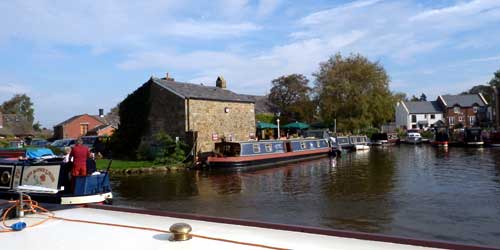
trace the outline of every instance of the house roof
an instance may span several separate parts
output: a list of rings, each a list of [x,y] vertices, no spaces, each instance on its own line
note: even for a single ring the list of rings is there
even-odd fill
[[[448,107],[452,107],[456,105],[458,105],[462,107],[471,107],[475,104],[479,105],[480,106],[486,106],[487,104],[479,94],[468,94],[466,95],[443,95],[441,96],[444,101],[446,106]]]
[[[441,113],[443,112],[440,107],[437,101],[419,101],[417,102],[404,102],[404,104],[407,108],[410,114],[422,114],[437,113]]]
[[[20,114],[3,114],[3,126],[2,130],[6,133],[5,135],[25,136],[34,134],[32,121],[28,120],[29,119],[25,116]]]
[[[108,123],[104,117],[101,117],[97,115],[94,115],[83,114],[79,115],[76,115],[54,126],[55,127],[62,126],[73,121],[74,120],[82,116],[87,115],[94,118],[95,119],[104,124],[108,124]]]
[[[247,95],[246,94],[247,98],[253,99],[255,103],[255,112],[256,114],[269,113],[273,113],[270,102],[269,102],[267,94],[266,96]]]
[[[151,80],[155,83],[165,88],[179,96],[186,99],[198,99],[209,100],[224,101],[241,102],[256,103],[253,99],[245,95],[240,95],[226,89],[221,88],[213,86],[207,86],[196,84],[179,82],[171,80],[161,79],[152,77]]]
[[[113,125],[104,124],[102,125],[96,126],[96,127],[88,131],[89,132],[97,132],[104,129],[108,127],[112,127],[114,128],[114,126]]]

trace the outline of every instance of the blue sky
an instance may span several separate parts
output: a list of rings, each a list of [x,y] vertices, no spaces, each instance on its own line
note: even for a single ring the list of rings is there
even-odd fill
[[[177,80],[208,85],[214,84],[217,75],[223,75],[228,83],[228,88],[238,93],[267,94],[271,80],[285,74],[300,73],[305,75],[313,82],[312,73],[318,70],[318,64],[339,51],[343,54],[360,53],[373,61],[378,61],[384,66],[391,78],[390,90],[418,95],[423,92],[432,99],[440,94],[461,92],[474,85],[486,83],[500,67],[500,0],[391,1],[373,0],[349,1],[220,0],[208,1],[80,1],[34,0],[30,1],[0,1],[0,103],[18,93],[27,93],[35,103],[35,117],[43,126],[50,127],[76,114],[96,114],[99,107],[107,111],[152,76],[162,77],[167,72]]]

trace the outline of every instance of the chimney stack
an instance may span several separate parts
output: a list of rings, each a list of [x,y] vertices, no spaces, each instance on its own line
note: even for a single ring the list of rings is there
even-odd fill
[[[224,89],[226,89],[227,85],[226,87],[226,81],[222,76],[218,76],[217,80],[216,81],[216,87]]]
[[[161,79],[169,81],[175,81],[175,79],[170,77],[169,72],[167,72],[165,77]]]
[[[102,117],[100,118],[104,117],[104,113],[102,108],[100,109],[99,110],[99,117]]]

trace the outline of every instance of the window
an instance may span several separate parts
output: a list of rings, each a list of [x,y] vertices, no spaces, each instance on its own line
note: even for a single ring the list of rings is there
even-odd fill
[[[459,116],[458,119],[459,122],[462,122],[463,121],[463,117],[461,116]]]
[[[80,135],[86,135],[88,131],[88,124],[80,124]]]
[[[416,129],[417,127],[414,123],[412,126],[412,129]]]
[[[460,107],[456,106],[454,108],[454,113],[458,114],[459,112],[460,114]]]
[[[473,106],[473,113],[477,113],[479,108],[478,106]]]
[[[321,147],[321,141],[317,140],[319,141],[316,141],[316,145],[318,149],[319,148]]]
[[[306,149],[306,143],[305,142],[301,142],[300,144],[302,149]]]
[[[417,117],[416,115],[412,115],[411,119],[412,123],[416,123]]]
[[[475,116],[471,116],[470,115],[469,120],[471,126],[475,124],[475,119],[476,121]]]
[[[427,114],[424,114],[424,118],[427,118]]]
[[[258,144],[253,144],[253,152],[256,153],[260,153],[260,145]]]
[[[431,114],[430,117],[431,119],[435,119],[435,115],[433,114]]]
[[[265,144],[265,148],[266,152],[272,152],[272,144]]]
[[[449,125],[454,125],[455,119],[455,117],[449,117]]]

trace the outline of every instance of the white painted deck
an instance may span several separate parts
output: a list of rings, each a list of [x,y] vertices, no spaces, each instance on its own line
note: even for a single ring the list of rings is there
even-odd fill
[[[43,224],[17,232],[0,233],[0,240],[2,244],[2,249],[33,249],[46,250],[70,249],[74,250],[123,249],[135,250],[141,249],[266,249],[264,248],[193,237],[190,241],[176,242],[169,241],[170,234],[141,230],[72,222],[53,219]],[[296,249],[360,249],[380,249],[389,250],[432,249],[428,248],[345,238],[269,229],[174,218],[88,208],[75,208],[55,212],[55,216],[67,218],[128,225],[168,230],[173,223],[184,222],[190,224],[193,229],[192,233],[200,235],[258,244],[281,248]],[[29,215],[23,219],[28,224],[36,220],[37,215]],[[16,221],[8,221],[10,225]]]

